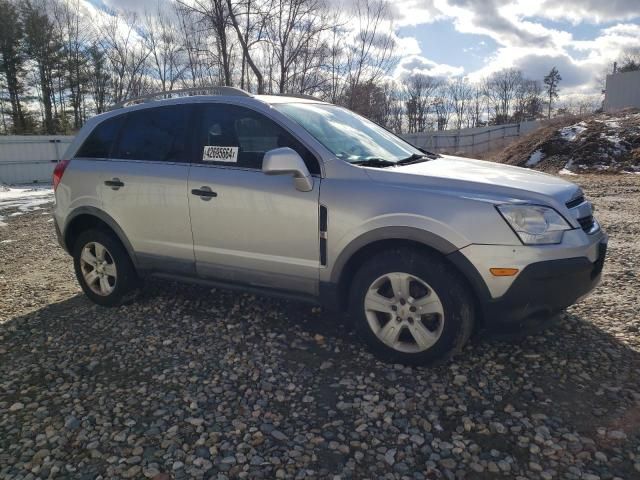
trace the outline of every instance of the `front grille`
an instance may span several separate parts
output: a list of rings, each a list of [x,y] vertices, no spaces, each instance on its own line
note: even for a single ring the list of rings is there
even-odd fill
[[[578,221],[581,226],[582,230],[586,232],[590,232],[594,224],[594,219],[592,215],[589,216],[581,218],[579,218]]]
[[[580,196],[573,199],[566,203],[567,208],[571,209],[579,205],[585,201],[584,197],[585,196],[581,195]]]

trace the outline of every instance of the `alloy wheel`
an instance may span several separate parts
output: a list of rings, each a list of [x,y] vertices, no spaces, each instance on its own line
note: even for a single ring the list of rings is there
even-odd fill
[[[80,260],[80,265],[83,277],[86,283],[93,292],[101,296],[107,296],[111,294],[115,288],[117,279],[117,271],[115,263],[111,253],[107,250],[105,246],[97,242],[88,242],[82,250]]]
[[[442,303],[436,292],[424,281],[413,275],[401,272],[392,272],[384,275],[376,279],[370,286],[366,293],[364,300],[365,314],[370,327],[379,340],[395,350],[406,353],[419,353],[431,348],[438,340],[442,333],[445,317]]]

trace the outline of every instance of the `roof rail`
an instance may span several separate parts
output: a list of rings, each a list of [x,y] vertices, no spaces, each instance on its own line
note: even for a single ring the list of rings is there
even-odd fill
[[[295,93],[269,93],[265,95],[288,97],[304,99],[320,101],[321,100],[309,94]]]
[[[182,96],[205,95],[224,95],[233,96],[252,97],[253,95],[239,88],[227,86],[209,86],[207,87],[197,87],[158,92],[152,93],[137,97],[126,99],[113,105],[109,110],[113,110],[140,103],[145,103],[158,98],[170,98]]]

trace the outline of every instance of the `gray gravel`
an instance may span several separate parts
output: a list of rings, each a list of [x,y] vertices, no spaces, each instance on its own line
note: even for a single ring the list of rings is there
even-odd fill
[[[92,306],[80,293],[72,274],[70,259],[56,245],[49,217],[38,212],[8,218],[8,226],[0,229],[0,381],[0,478],[399,478],[640,479],[640,317],[638,313],[640,249],[640,178],[636,176],[604,177],[576,177],[597,205],[597,215],[612,236],[604,282],[597,292],[545,330],[520,339],[480,335],[453,361],[426,369],[381,364],[365,351],[339,316],[306,305],[199,287],[150,282],[137,303],[112,310]]]

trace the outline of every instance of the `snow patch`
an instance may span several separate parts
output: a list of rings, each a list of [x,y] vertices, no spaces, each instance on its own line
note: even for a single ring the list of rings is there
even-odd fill
[[[570,126],[568,126],[563,128],[559,131],[562,138],[567,141],[573,141],[583,132],[587,129],[586,123],[583,121]]]
[[[544,157],[544,153],[540,150],[535,150],[537,151],[533,152],[527,161],[525,165],[528,166],[534,166],[541,162],[542,161]]]
[[[36,186],[24,186],[12,187],[0,186],[0,228],[8,224],[4,221],[6,216],[13,217],[29,212],[41,210],[43,205],[49,204],[54,201],[54,196],[53,191],[50,185],[40,185]],[[11,214],[6,210],[12,210]]]

